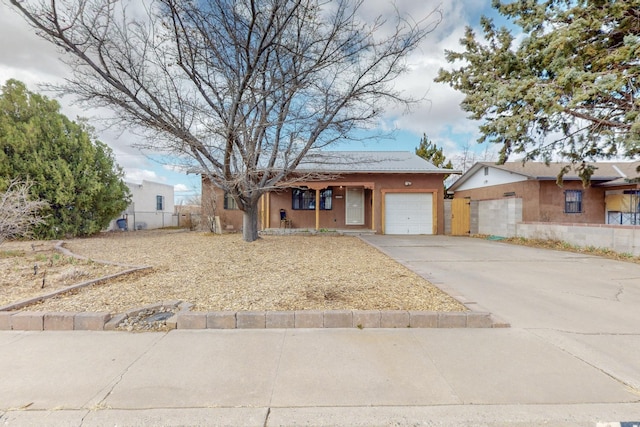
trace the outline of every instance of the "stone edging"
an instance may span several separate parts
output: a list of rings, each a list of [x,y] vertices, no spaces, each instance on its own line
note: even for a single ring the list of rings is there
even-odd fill
[[[27,330],[32,331],[55,330],[116,330],[127,318],[132,317],[145,310],[156,310],[161,308],[178,309],[176,313],[166,321],[166,329],[271,329],[304,328],[483,328],[510,327],[489,313],[472,311],[462,312],[450,312],[363,310],[324,310],[282,311],[250,311],[190,312],[191,304],[178,301],[169,302],[154,304],[113,316],[107,312],[88,313],[36,312],[0,312],[0,330]]]

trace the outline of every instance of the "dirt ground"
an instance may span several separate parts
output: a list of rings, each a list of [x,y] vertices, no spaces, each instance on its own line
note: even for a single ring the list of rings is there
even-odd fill
[[[290,310],[331,309],[371,309],[447,311],[463,311],[465,307],[411,271],[355,237],[343,236],[309,235],[266,236],[253,243],[243,242],[239,234],[217,235],[179,230],[104,233],[96,237],[66,241],[64,246],[74,253],[96,260],[103,260],[138,266],[151,266],[151,269],[107,281],[24,308],[35,311],[107,311],[115,314],[146,305],[171,300],[181,300],[194,304],[193,311]],[[47,242],[6,242],[0,248],[0,265],[4,276],[0,283],[0,305],[64,286],[124,269],[113,265],[105,266],[96,262],[72,260],[53,252],[47,252]],[[34,275],[35,258],[41,259],[38,272]],[[47,270],[44,289],[40,287],[46,266]],[[54,280],[54,276],[66,276],[68,280]]]

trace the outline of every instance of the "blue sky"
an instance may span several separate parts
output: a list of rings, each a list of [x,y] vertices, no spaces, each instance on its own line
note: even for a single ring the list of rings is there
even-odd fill
[[[384,150],[413,151],[424,134],[444,150],[444,154],[459,168],[465,153],[471,151],[479,159],[491,156],[496,148],[481,146],[476,143],[478,124],[466,119],[466,113],[458,107],[463,96],[446,85],[432,82],[439,69],[449,67],[444,58],[444,49],[461,50],[458,41],[463,35],[465,26],[478,27],[481,15],[497,16],[490,6],[491,0],[451,0],[443,2],[436,0],[396,0],[395,4],[400,12],[416,19],[423,17],[439,5],[443,12],[443,21],[423,42],[421,46],[408,60],[410,72],[397,81],[397,87],[412,95],[426,98],[412,112],[405,114],[390,107],[386,109],[385,119],[379,123],[384,130],[395,129],[394,139],[375,142],[340,144],[333,149],[346,150]],[[59,54],[53,46],[37,37],[32,29],[5,2],[0,2],[0,84],[11,78],[25,82],[31,91],[40,91],[39,84],[50,82],[60,82],[68,71],[66,65],[59,60]],[[135,135],[121,133],[102,127],[100,118],[109,113],[97,110],[87,110],[73,103],[73,98],[57,99],[63,107],[63,113],[74,120],[77,116],[87,117],[98,130],[98,137],[113,149],[118,164],[124,168],[127,180],[140,183],[143,179],[173,185],[177,202],[199,193],[200,176],[182,174],[173,167],[153,160],[153,153],[143,153],[131,146],[137,140]],[[392,13],[392,3],[388,0],[365,0],[365,13],[371,17]]]

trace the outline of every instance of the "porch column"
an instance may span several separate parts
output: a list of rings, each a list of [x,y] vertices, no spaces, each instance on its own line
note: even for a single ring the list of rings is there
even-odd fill
[[[270,228],[271,228],[270,213],[270,196],[271,192],[267,192],[266,195],[266,202],[265,219],[266,225],[265,229]]]
[[[316,223],[315,230],[319,232],[320,224],[320,189],[316,187],[315,194],[315,215]]]
[[[376,206],[375,201],[376,203],[375,196],[375,188],[372,188],[371,191],[371,229],[375,231],[375,214]]]

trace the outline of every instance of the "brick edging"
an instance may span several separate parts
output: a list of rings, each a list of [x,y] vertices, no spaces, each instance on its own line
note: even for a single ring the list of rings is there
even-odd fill
[[[176,312],[166,323],[170,329],[278,329],[301,328],[357,328],[361,329],[378,328],[487,328],[510,327],[487,312],[450,312],[363,310],[329,310],[277,311],[252,311],[192,312],[187,310]],[[107,312],[90,313],[86,312],[25,312],[0,312],[0,330],[44,331],[49,330],[91,330],[95,331],[114,330],[128,316],[126,313],[113,316]],[[128,311],[130,316],[146,308]]]

